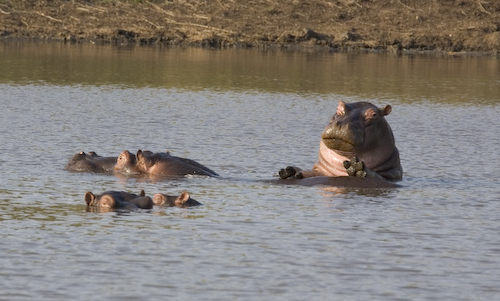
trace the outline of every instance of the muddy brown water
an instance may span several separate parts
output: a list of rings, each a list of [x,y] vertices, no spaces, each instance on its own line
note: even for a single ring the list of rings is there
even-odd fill
[[[500,60],[491,57],[285,52],[242,50],[171,49],[24,43],[0,43],[1,158],[0,191],[0,299],[13,300],[128,300],[151,299],[200,300],[438,300],[491,300],[500,297],[500,239],[499,122]],[[273,179],[280,168],[290,164],[306,167],[314,165],[321,130],[335,110],[338,99],[393,105],[393,111],[387,118],[393,129],[401,155],[405,175],[400,188],[379,190],[352,188],[273,185],[260,180]],[[74,152],[94,151],[107,156],[116,156],[124,149],[135,151],[140,148],[156,151],[169,150],[175,155],[194,159],[217,171],[222,178],[189,178],[159,181],[63,171],[63,166]],[[82,195],[88,190],[98,193],[110,189],[175,194],[187,189],[203,206],[190,209],[169,208],[125,213],[87,213]]]

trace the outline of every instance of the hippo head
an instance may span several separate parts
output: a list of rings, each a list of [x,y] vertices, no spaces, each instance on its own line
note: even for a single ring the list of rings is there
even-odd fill
[[[395,145],[392,132],[384,117],[392,111],[390,104],[380,108],[368,102],[358,102],[348,104],[340,100],[336,112],[333,116],[321,135],[322,141],[329,149],[337,153],[345,155],[353,155],[362,157],[368,154],[379,153],[384,157],[391,155]]]
[[[146,173],[148,173],[149,169],[152,165],[153,166],[156,161],[153,159],[155,159],[154,154],[150,151],[146,151],[138,150],[135,157],[136,157],[136,164],[139,171]]]
[[[86,160],[85,159],[89,157],[92,157],[85,153],[86,152],[81,151],[81,152],[74,155],[70,160],[71,163],[72,161],[72,164],[76,164],[74,163],[79,162]]]
[[[96,195],[89,191],[84,195],[84,199],[88,207],[96,207],[108,209],[131,209],[131,210],[139,208],[148,209],[152,208],[153,204],[152,199],[146,196],[144,190],[140,191],[139,195],[136,194],[118,191],[109,191],[102,193],[104,194]]]
[[[84,199],[87,205],[87,206],[94,207],[111,208],[115,207],[115,200],[112,195],[105,194],[101,196],[97,196],[95,195],[91,192],[86,192]]]
[[[191,198],[189,193],[185,191],[184,191],[178,196],[172,196],[160,193],[155,194],[153,197],[153,202],[154,204],[159,206],[174,207],[174,206],[182,208],[201,205],[199,202]]]
[[[87,204],[87,206],[97,206],[95,207],[106,208],[111,209],[116,207],[116,203],[117,203],[115,199],[112,195],[106,194],[100,197],[101,198],[96,198],[92,192],[87,192],[85,195],[85,201]],[[91,205],[87,202],[90,198],[90,203]]]
[[[104,172],[112,170],[115,162],[107,162],[105,158],[99,156],[94,152],[85,153],[84,151],[74,155],[68,162],[65,167],[65,170],[79,172]]]
[[[138,172],[136,158],[136,156],[127,150],[122,151],[117,159],[117,161],[114,170],[129,173],[134,173]]]

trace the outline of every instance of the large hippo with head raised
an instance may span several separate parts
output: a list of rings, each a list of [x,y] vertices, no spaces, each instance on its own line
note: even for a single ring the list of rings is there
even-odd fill
[[[156,176],[175,177],[190,175],[208,176],[215,177],[219,175],[217,173],[205,166],[193,160],[179,157],[173,156],[168,153],[153,153],[149,151],[144,151],[138,150],[137,154],[135,155],[126,150],[119,155],[114,170],[118,172],[133,173],[147,174]]]
[[[399,152],[395,145],[395,140],[391,129],[384,117],[390,113],[392,109],[390,105],[379,108],[369,102],[357,102],[348,104],[340,100],[336,112],[322,133],[319,150],[318,161],[313,167],[311,171],[305,171],[297,167],[289,166],[279,171],[280,179],[286,179],[293,178],[297,179],[321,176],[336,177],[349,176],[375,178],[390,180],[401,180],[403,171],[400,162]]]
[[[86,153],[82,151],[82,152],[74,155],[68,162],[65,167],[65,170],[69,171],[78,172],[89,172],[102,173],[113,172],[117,159],[117,157],[104,157],[100,156],[93,152]]]

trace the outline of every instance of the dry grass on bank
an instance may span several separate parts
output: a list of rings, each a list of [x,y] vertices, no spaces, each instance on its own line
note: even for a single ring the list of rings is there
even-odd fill
[[[51,40],[62,40],[72,42],[100,42],[175,45],[203,45],[215,47],[247,46],[270,47],[325,47],[329,49],[364,49],[466,51],[485,51],[498,53],[500,46],[500,1],[460,0],[394,0],[390,1],[364,0],[154,0],[147,1],[137,0],[26,0],[22,1],[0,0],[0,38],[21,38]]]

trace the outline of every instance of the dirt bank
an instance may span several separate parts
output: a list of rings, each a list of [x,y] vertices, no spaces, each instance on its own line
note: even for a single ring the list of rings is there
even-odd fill
[[[78,42],[156,45],[190,45],[216,47],[258,47],[317,48],[347,50],[364,50],[466,52],[500,53],[500,1],[462,0],[394,0],[390,1],[368,0],[169,0],[139,1],[135,0],[0,0],[0,39],[16,39],[21,38],[64,41],[74,43]]]

